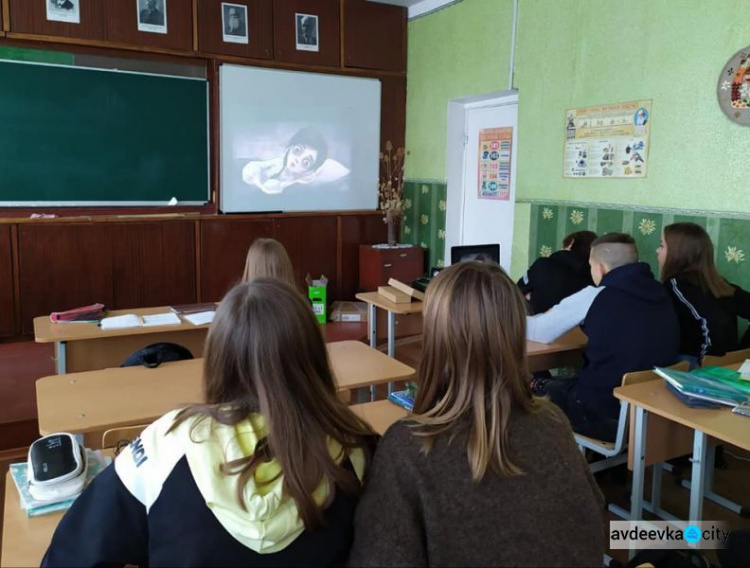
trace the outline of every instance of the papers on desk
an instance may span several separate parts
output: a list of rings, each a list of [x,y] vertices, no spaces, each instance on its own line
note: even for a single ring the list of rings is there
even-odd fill
[[[169,312],[160,314],[146,315],[142,316],[143,327],[170,325],[179,325],[181,322],[178,316],[174,313]]]
[[[181,322],[178,316],[170,312],[165,313],[140,316],[133,314],[128,314],[101,319],[100,326],[102,330],[114,330],[138,327],[147,327],[173,325],[179,325]]]
[[[182,316],[185,320],[196,326],[211,323],[213,320],[216,312],[212,310],[191,314],[186,314]]]
[[[123,329],[142,326],[142,322],[140,317],[134,314],[126,314],[119,316],[115,316],[102,319],[99,325],[102,330],[112,330]]]
[[[39,501],[34,499],[28,489],[28,479],[27,472],[28,464],[24,462],[9,465],[10,472],[20,497],[20,506],[26,513],[27,517],[35,517],[66,510],[72,505],[77,496],[59,501]],[[99,450],[86,449],[87,455],[87,465],[86,480],[87,484],[111,463],[111,458],[105,455]]]

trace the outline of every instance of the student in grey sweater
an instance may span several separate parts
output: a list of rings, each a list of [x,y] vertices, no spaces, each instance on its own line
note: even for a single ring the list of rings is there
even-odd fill
[[[355,518],[355,540],[349,563],[354,566],[423,566],[434,565],[499,566],[601,566],[604,550],[604,506],[602,496],[577,448],[567,418],[548,401],[533,397],[528,386],[529,373],[526,358],[526,321],[524,301],[518,289],[497,264],[464,261],[441,272],[428,288],[424,314],[424,349],[419,371],[420,384],[412,418],[390,427],[377,450]]]

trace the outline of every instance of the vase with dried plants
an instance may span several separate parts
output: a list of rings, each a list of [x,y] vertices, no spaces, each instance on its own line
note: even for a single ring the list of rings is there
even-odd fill
[[[403,147],[395,148],[389,139],[385,146],[385,152],[380,152],[379,207],[384,216],[383,220],[388,228],[388,245],[397,245],[400,239],[400,230],[404,212],[403,186],[404,160],[407,153]]]

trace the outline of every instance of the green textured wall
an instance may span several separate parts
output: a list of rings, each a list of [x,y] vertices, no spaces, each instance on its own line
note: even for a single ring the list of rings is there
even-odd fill
[[[513,4],[511,0],[465,0],[448,8],[409,22],[408,30],[408,59],[406,127],[406,146],[410,152],[406,165],[406,177],[445,180],[447,111],[448,102],[456,98],[506,89],[510,56]]]
[[[519,90],[519,147],[517,193],[519,199],[547,199],[722,211],[749,211],[747,164],[750,151],[750,129],[733,124],[723,115],[715,99],[718,76],[730,56],[750,43],[750,19],[738,16],[749,8],[747,0],[632,0],[625,2],[590,0],[520,0],[515,84]],[[653,99],[648,176],[644,179],[562,179],[564,109],[637,99]]]
[[[537,253],[533,245],[535,224],[529,203],[546,203],[571,208],[583,202],[597,210],[615,205],[631,208],[693,211],[708,218],[722,218],[721,212],[750,212],[750,182],[746,171],[750,149],[750,129],[732,124],[718,108],[715,91],[720,70],[734,53],[750,43],[750,18],[742,17],[748,6],[747,0],[631,0],[627,2],[593,0],[519,0],[514,87],[519,89],[519,126],[517,196],[512,272],[517,277]],[[407,178],[445,180],[446,111],[449,100],[507,88],[507,79],[513,4],[511,0],[468,0],[409,23],[409,42],[407,116],[407,146],[412,153],[406,163]],[[624,180],[562,179],[564,109],[645,98],[653,100],[648,178]],[[744,228],[749,221],[731,220]]]

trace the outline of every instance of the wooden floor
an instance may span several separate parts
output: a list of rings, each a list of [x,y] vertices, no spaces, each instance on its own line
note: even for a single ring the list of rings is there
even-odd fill
[[[22,439],[27,442],[20,446],[26,446],[38,436],[36,413],[34,381],[41,377],[54,374],[53,350],[50,345],[28,342],[0,344],[0,409],[0,496],[4,495],[4,480],[8,464],[25,459],[25,447],[10,449],[1,445],[8,432],[13,431],[15,440]],[[750,506],[750,455],[738,449],[730,447],[725,455],[727,469],[717,470],[715,476],[717,493]],[[625,508],[629,506],[629,476],[621,469],[618,475],[611,471],[597,474],[597,480],[607,500]],[[663,473],[662,501],[664,509],[680,518],[686,518],[689,508],[689,491],[678,486],[674,475]],[[726,521],[734,528],[750,528],[750,519],[745,519],[709,501],[704,501],[704,519]],[[397,341],[396,358],[417,369],[421,358],[421,343],[418,338],[407,338]],[[346,324],[348,328],[330,328],[326,335],[327,342],[355,338],[364,338],[364,328],[362,324]],[[624,563],[627,559],[625,551],[613,551],[611,556]],[[386,396],[385,384],[378,389],[378,399]],[[690,473],[687,469],[682,476],[689,478]],[[612,514],[610,520],[620,520]],[[0,536],[2,521],[0,517]],[[10,399],[14,403],[6,404]]]

